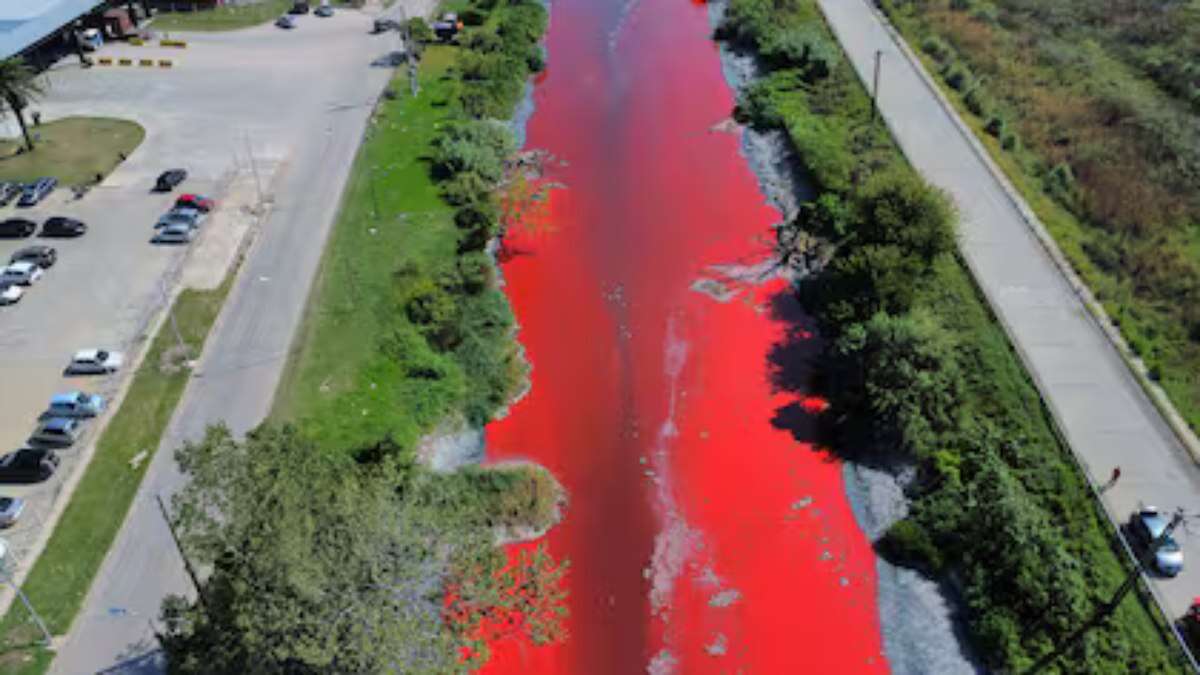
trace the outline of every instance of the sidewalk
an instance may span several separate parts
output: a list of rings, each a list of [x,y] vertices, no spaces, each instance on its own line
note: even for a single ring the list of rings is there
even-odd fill
[[[990,169],[914,65],[896,43],[880,17],[866,0],[817,0],[863,82],[871,83],[876,50],[883,52],[878,108],[910,162],[931,182],[951,194],[962,215],[960,248],[975,278],[1010,337],[1069,444],[1095,485],[1103,484],[1118,465],[1123,477],[1102,497],[1111,516],[1123,522],[1141,502],[1169,511],[1182,507],[1190,513],[1200,510],[1200,471],[1146,394],[1022,214],[1030,210]],[[1193,536],[1182,527],[1175,532],[1188,564],[1176,579],[1160,579],[1153,581],[1172,618],[1182,615],[1200,591],[1200,532]]]

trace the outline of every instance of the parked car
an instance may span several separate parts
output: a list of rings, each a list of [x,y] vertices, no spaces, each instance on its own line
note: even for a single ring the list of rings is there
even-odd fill
[[[278,18],[275,23],[275,26],[284,29],[291,29],[295,28],[295,21],[291,16],[283,15]]]
[[[0,305],[8,305],[15,304],[23,297],[24,291],[22,287],[16,284],[7,284],[5,285],[0,285]]]
[[[1130,523],[1130,530],[1137,544],[1154,551],[1153,565],[1156,571],[1168,577],[1174,577],[1183,570],[1183,551],[1174,539],[1169,534],[1154,548],[1154,543],[1161,538],[1170,522],[1169,516],[1162,514],[1155,506],[1146,506],[1135,512]]]
[[[37,225],[34,221],[24,218],[10,218],[0,221],[0,237],[17,238],[22,238],[30,236],[36,231]]]
[[[332,17],[334,13],[333,7],[323,4],[314,11],[314,16],[325,18]]]
[[[57,186],[58,182],[56,178],[50,177],[42,177],[24,187],[17,205],[20,207],[31,207],[36,205],[52,192]]]
[[[98,416],[105,409],[105,399],[100,395],[87,393],[76,390],[64,393],[56,394],[51,398],[48,408],[41,418],[61,417],[80,418],[88,418]]]
[[[212,199],[203,195],[188,193],[180,196],[175,203],[176,208],[186,207],[196,209],[204,213],[210,212],[215,206],[215,201]]]
[[[373,33],[381,33],[394,30],[400,30],[400,23],[393,19],[375,19],[373,25]]]
[[[156,181],[155,187],[155,191],[160,192],[170,192],[187,178],[187,171],[183,169],[170,169],[162,173]]]
[[[191,242],[195,235],[196,228],[190,224],[180,223],[171,223],[160,228],[151,240],[156,243],[187,243]]]
[[[83,374],[105,374],[115,372],[123,365],[123,356],[118,352],[95,349],[88,349],[77,352],[72,358],[66,369],[66,375]]]
[[[43,273],[42,269],[34,263],[27,261],[20,261],[9,265],[0,271],[0,284],[4,284],[30,286],[42,277]]]
[[[62,417],[52,417],[39,423],[28,440],[28,445],[36,447],[45,447],[64,448],[69,447],[75,443],[81,435],[83,428],[82,423],[78,418]]]
[[[0,184],[0,206],[5,206],[21,193],[24,187],[21,183],[9,181],[2,181]]]
[[[60,460],[57,454],[53,450],[37,448],[24,448],[0,457],[0,482],[11,483],[22,483],[41,482],[51,477],[58,468]]]
[[[176,207],[159,218],[155,225],[156,230],[171,225],[186,225],[194,228],[198,228],[205,218],[204,214],[198,210],[188,207]]]
[[[23,499],[12,497],[0,497],[0,527],[10,527],[16,524],[22,513],[25,507],[25,503]]]
[[[289,10],[289,14],[298,15],[303,15],[309,13],[310,9],[309,3],[303,0],[296,0]]]
[[[10,259],[10,263],[15,263],[23,261],[31,262],[37,265],[43,269],[47,269],[51,267],[55,264],[57,258],[56,251],[53,247],[44,245],[36,245],[20,249],[13,254]]]
[[[43,224],[40,236],[45,237],[75,237],[83,235],[87,232],[87,225],[81,221],[71,218],[58,216],[50,218]]]

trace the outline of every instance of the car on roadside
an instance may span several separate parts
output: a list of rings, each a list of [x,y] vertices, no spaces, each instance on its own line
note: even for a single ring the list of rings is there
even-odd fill
[[[9,181],[0,181],[0,206],[6,206],[22,192],[24,186],[21,183]]]
[[[15,525],[19,519],[25,507],[25,503],[22,499],[14,497],[0,496],[0,527],[6,528]]]
[[[173,223],[160,227],[152,239],[152,243],[189,243],[194,239],[196,228],[192,225],[184,223]]]
[[[308,2],[304,0],[296,0],[288,11],[289,14],[296,15],[304,15],[310,12],[310,6]]]
[[[204,213],[210,212],[215,206],[215,200],[200,194],[187,193],[180,196],[175,203],[175,208],[193,208]]]
[[[160,174],[156,181],[154,191],[159,192],[170,192],[187,178],[187,171],[184,169],[170,169]]]
[[[45,245],[35,245],[20,249],[13,254],[10,259],[10,263],[15,263],[23,261],[33,262],[44,270],[53,266],[57,259],[56,251],[53,247]]]
[[[400,30],[401,27],[399,22],[393,19],[374,19],[372,33],[377,34],[394,30]]]
[[[26,443],[32,447],[42,447],[67,448],[74,444],[82,434],[83,428],[83,423],[79,418],[63,417],[51,417],[39,423]]]
[[[106,374],[116,372],[123,365],[123,355],[119,352],[97,349],[87,349],[76,352],[65,370],[65,375],[96,374]]]
[[[59,466],[60,458],[53,450],[42,448],[23,448],[0,457],[0,483],[31,483],[45,481],[53,475]]]
[[[1171,535],[1165,534],[1171,519],[1153,506],[1144,506],[1134,513],[1129,524],[1129,528],[1135,543],[1153,555],[1152,564],[1155,571],[1167,577],[1175,577],[1182,571],[1184,562],[1182,549]]]
[[[158,229],[174,224],[187,225],[197,229],[207,217],[204,213],[196,209],[189,207],[176,207],[159,218],[154,227]]]
[[[100,394],[90,394],[77,390],[56,394],[51,398],[47,409],[42,416],[43,420],[54,417],[75,418],[88,418],[98,416],[105,408],[105,399]]]
[[[57,187],[58,183],[57,179],[52,177],[42,177],[24,186],[20,198],[16,205],[20,207],[30,207],[35,206],[39,203]]]
[[[289,30],[295,28],[296,24],[293,18],[287,15],[281,15],[275,22],[275,26],[282,29],[287,29]]]
[[[81,236],[87,232],[87,225],[81,221],[73,218],[57,216],[47,219],[43,225],[39,236],[61,238]]]
[[[0,305],[11,305],[16,303],[24,296],[24,289],[20,286],[16,284],[5,284],[0,286]]]
[[[11,238],[23,238],[31,236],[37,230],[37,223],[31,220],[17,217],[19,218],[10,218],[0,221],[0,237]]]
[[[315,16],[325,18],[332,17],[334,13],[333,7],[324,4],[320,6],[313,12]]]
[[[0,270],[0,285],[6,284],[15,285],[29,286],[39,280],[43,275],[43,270],[37,265],[29,261],[20,261],[12,264]]]

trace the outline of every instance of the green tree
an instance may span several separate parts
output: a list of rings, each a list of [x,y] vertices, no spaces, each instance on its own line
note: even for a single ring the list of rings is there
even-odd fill
[[[161,638],[174,673],[240,672],[385,672],[398,662],[417,672],[451,672],[458,669],[453,638],[442,628],[440,618],[441,576],[446,556],[433,542],[469,541],[470,532],[440,533],[429,514],[405,505],[418,471],[410,455],[389,454],[388,461],[360,466],[344,456],[319,452],[290,428],[261,428],[238,443],[225,427],[210,428],[203,441],[183,447],[176,456],[190,483],[174,499],[183,546],[203,568],[210,568],[197,603],[174,597],[164,604],[165,633]]]
[[[955,213],[948,196],[927,183],[914,171],[905,166],[897,166],[874,174],[858,193],[856,202],[859,213],[859,223],[854,232],[858,244],[897,245],[907,254],[919,258],[926,268],[939,256],[953,250],[955,245]]]
[[[833,407],[848,412],[848,426],[853,429],[870,429],[872,443],[884,450],[897,449],[917,458],[929,458],[949,434],[958,430],[963,386],[963,377],[957,361],[955,339],[929,314],[916,312],[902,317],[879,313],[866,322],[850,326],[831,346],[830,400]]]
[[[12,57],[0,61],[0,96],[12,111],[19,124],[28,149],[33,150],[34,144],[24,117],[24,110],[30,101],[41,95],[45,91],[42,83],[37,80],[35,71],[21,57]]]

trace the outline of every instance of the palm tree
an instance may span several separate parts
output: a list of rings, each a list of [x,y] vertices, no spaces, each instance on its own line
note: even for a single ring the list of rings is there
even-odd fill
[[[12,110],[16,116],[28,149],[33,150],[33,142],[28,130],[24,116],[24,110],[29,101],[41,95],[44,90],[43,84],[37,79],[35,71],[21,57],[12,57],[0,61],[0,97]]]

